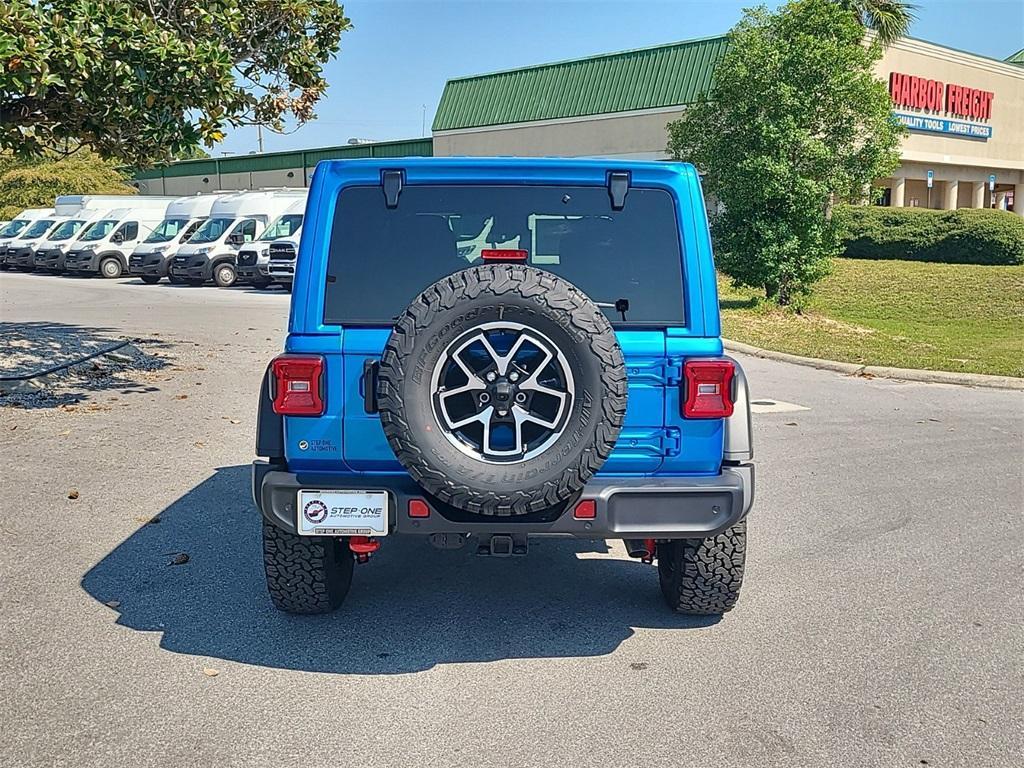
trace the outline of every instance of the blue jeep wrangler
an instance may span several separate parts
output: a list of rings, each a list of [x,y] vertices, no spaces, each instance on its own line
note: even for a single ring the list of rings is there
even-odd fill
[[[321,162],[313,176],[298,257],[285,353],[271,361],[261,387],[253,496],[262,513],[265,572],[272,602],[287,613],[321,613],[338,607],[349,590],[354,562],[365,562],[393,535],[421,536],[439,549],[471,546],[483,555],[526,555],[530,536],[622,539],[629,555],[657,565],[663,595],[673,611],[717,615],[734,607],[741,585],[754,478],[747,384],[739,364],[723,355],[714,265],[699,177],[690,164],[590,160],[428,158]]]

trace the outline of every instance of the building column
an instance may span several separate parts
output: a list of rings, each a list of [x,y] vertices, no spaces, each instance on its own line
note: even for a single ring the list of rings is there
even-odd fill
[[[906,181],[905,177],[894,177],[893,184],[891,190],[890,203],[890,207],[905,207],[905,191]]]
[[[977,208],[983,208],[987,207],[986,203],[988,193],[987,184],[984,182],[975,182],[972,189],[973,195],[972,207]]]
[[[957,210],[959,184],[957,179],[945,182],[943,209],[948,210]]]
[[[997,191],[995,194],[995,200],[996,208],[1000,210],[1005,210],[1007,203],[1007,196],[1005,191]],[[1016,204],[1017,197],[1016,196],[1016,190],[1014,199]]]
[[[1014,190],[1014,204],[1015,208],[1014,213],[1021,217],[1024,217],[1024,184],[1016,184]]]

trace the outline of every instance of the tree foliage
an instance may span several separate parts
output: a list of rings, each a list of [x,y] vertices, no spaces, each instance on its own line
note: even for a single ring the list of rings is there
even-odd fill
[[[52,207],[56,196],[66,194],[135,194],[137,190],[126,183],[125,176],[108,161],[104,161],[92,153],[83,150],[67,157],[28,162],[20,161],[8,154],[0,154],[0,220],[8,220],[26,208]]]
[[[914,17],[915,5],[901,0],[834,0],[843,8],[853,13],[862,26],[876,33],[881,44],[886,45],[907,34]]]
[[[212,147],[228,127],[257,123],[282,131],[287,120],[308,121],[327,86],[321,67],[338,51],[341,34],[351,26],[342,6],[329,0],[38,0],[6,0],[0,7],[0,148],[35,157],[81,142],[105,157],[138,167],[184,154],[203,142]]]
[[[794,0],[773,14],[762,8],[751,10],[731,32],[729,46],[716,71],[716,79],[706,100],[689,108],[681,119],[669,124],[669,151],[675,158],[694,162],[705,175],[705,190],[722,204],[711,216],[719,266],[739,285],[764,288],[767,295],[785,305],[808,291],[811,285],[827,273],[830,258],[840,252],[842,230],[831,210],[836,201],[864,199],[873,180],[887,175],[899,164],[898,145],[904,130],[892,120],[886,85],[874,77],[871,69],[880,56],[878,45],[863,46],[863,30],[854,17],[831,0]]]

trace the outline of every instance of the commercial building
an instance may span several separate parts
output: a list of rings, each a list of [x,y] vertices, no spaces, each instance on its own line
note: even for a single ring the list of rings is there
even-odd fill
[[[666,125],[707,92],[727,46],[727,37],[719,36],[448,80],[434,120],[432,138],[180,162],[137,175],[139,190],[149,194],[188,194],[200,191],[307,185],[315,164],[321,159],[355,157],[396,157],[414,155],[596,156],[641,159],[666,159]],[[1001,61],[905,37],[888,47],[877,66],[877,75],[889,85],[894,114],[910,131],[902,145],[900,169],[890,178],[879,180],[885,205],[941,208],[1002,207],[1024,215],[1024,50]]]
[[[643,159],[666,159],[666,125],[706,92],[728,41],[720,36],[454,79],[447,82],[433,125],[434,155],[604,156]],[[1007,206],[1024,214],[1024,145],[1024,51],[1003,62],[906,37],[889,46],[877,66],[877,75],[889,84],[896,116],[910,131],[902,146],[901,166],[892,178],[880,180],[886,205],[941,208]]]
[[[303,150],[265,153],[182,161],[136,173],[134,183],[142,194],[165,195],[186,195],[205,192],[255,189],[277,187],[308,187],[315,166],[320,160],[371,157],[431,156],[433,144],[429,138],[366,144],[346,145]]]

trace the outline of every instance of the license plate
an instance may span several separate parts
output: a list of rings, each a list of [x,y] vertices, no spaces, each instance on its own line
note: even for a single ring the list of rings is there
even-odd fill
[[[332,490],[300,490],[298,494],[298,534],[310,536],[386,536],[388,531],[388,493],[380,491]]]

